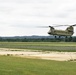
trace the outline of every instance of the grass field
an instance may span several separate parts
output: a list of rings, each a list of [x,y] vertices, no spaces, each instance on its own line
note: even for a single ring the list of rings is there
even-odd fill
[[[47,60],[33,59],[29,59],[17,57],[4,56],[0,56],[0,75],[76,75],[76,62],[66,62],[52,61]]]
[[[14,48],[19,49],[27,49],[36,50],[49,51],[65,51],[76,52],[76,43],[74,42],[0,42],[0,48],[12,48],[16,49]]]
[[[0,75],[76,75],[76,62],[70,61],[62,61],[64,62],[59,61],[43,60],[39,59],[23,58],[19,57],[7,56],[3,55],[5,56],[0,56]],[[64,42],[0,42],[0,48],[9,48],[9,50],[13,48],[14,49],[22,49],[26,50],[26,49],[30,50],[28,49],[33,50],[52,51],[68,51],[72,52],[75,51],[76,53],[76,43],[70,42],[71,43],[67,42],[68,43]]]

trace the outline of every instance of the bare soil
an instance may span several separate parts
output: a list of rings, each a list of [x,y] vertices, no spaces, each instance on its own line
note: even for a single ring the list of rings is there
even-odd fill
[[[47,60],[51,60],[62,61],[75,60],[76,60],[76,52],[51,52],[53,51],[49,52],[51,51],[47,52],[48,51],[42,52],[35,51],[27,50],[13,49],[4,48],[0,48],[0,55],[14,56],[18,57],[29,58],[43,59]]]

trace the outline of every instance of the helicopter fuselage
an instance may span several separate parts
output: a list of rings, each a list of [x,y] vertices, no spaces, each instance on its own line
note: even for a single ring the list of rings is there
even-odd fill
[[[51,31],[48,32],[48,34],[53,35],[64,36],[72,36],[74,34],[71,32],[59,30],[54,30],[53,32]]]
[[[71,26],[69,27],[65,30],[59,30],[53,29],[55,28],[50,26],[49,25],[50,29],[48,33],[49,35],[53,35],[64,36],[72,36],[74,32],[73,31],[73,27]]]

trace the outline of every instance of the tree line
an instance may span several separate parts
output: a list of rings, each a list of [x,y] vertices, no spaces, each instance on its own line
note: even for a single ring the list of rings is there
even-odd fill
[[[76,42],[76,37],[68,38],[4,38],[0,37],[0,42],[65,42],[63,41],[68,42]]]

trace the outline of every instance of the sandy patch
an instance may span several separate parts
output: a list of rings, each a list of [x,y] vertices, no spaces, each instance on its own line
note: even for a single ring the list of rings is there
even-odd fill
[[[15,48],[13,52],[13,49],[11,50],[12,49],[2,48],[0,50],[0,55],[9,55],[21,57],[28,58],[35,58],[40,59],[53,60],[62,61],[75,60],[76,58],[76,52],[38,52],[29,50],[27,51],[28,50],[23,51],[25,50],[20,51],[22,50],[18,51],[14,51],[16,50]],[[18,49],[17,48],[17,50],[18,50]]]

